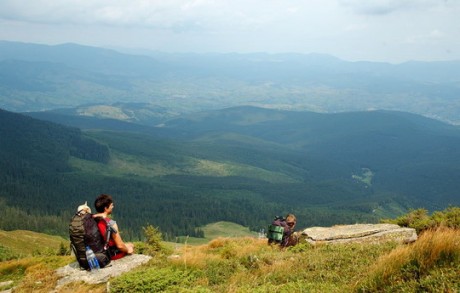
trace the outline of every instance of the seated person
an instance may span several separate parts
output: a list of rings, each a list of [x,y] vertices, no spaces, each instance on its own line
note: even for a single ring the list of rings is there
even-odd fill
[[[95,208],[98,213],[93,216],[96,217],[100,217],[103,219],[98,222],[98,227],[103,237],[106,237],[106,230],[111,228],[110,238],[108,244],[108,250],[111,260],[119,259],[123,257],[128,254],[132,254],[134,251],[134,245],[131,243],[125,243],[120,236],[118,226],[116,222],[108,217],[112,212],[114,205],[111,195],[101,194],[95,201]],[[105,242],[108,239],[104,239]]]
[[[297,232],[294,231],[296,224],[296,216],[292,214],[288,214],[286,217],[286,224],[288,227],[288,231],[285,230],[285,236],[283,240],[282,246],[285,247],[293,246],[297,244],[298,244],[299,239]]]
[[[296,232],[294,232],[294,230],[296,223],[296,216],[292,214],[288,214],[285,218],[279,217],[281,218],[277,218],[272,222],[272,226],[276,226],[283,227],[283,233],[282,238],[280,241],[276,241],[272,239],[269,239],[268,244],[278,243],[282,248],[292,246],[298,244],[298,236]]]

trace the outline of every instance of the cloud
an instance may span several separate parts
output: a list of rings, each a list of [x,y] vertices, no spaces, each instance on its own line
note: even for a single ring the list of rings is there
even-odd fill
[[[362,31],[367,29],[369,25],[363,24],[351,23],[353,24],[346,25],[343,29],[343,31],[353,32],[356,31]]]
[[[405,42],[409,44],[424,44],[435,43],[441,41],[447,37],[448,37],[448,34],[442,31],[435,29],[425,34],[416,35],[408,37]]]
[[[298,0],[293,0],[287,3],[279,0],[257,0],[253,1],[237,0],[119,0],[94,0],[90,1],[76,0],[1,0],[0,5],[0,18],[22,22],[42,24],[102,25],[118,27],[122,26],[165,29],[170,29],[175,31],[196,30],[208,30],[212,31],[218,29],[237,30],[253,30],[279,22],[286,16],[293,16],[306,7],[314,11],[319,2],[318,0],[311,0],[307,5]]]
[[[381,15],[385,15],[395,13],[401,11],[414,10],[421,9],[425,9],[441,5],[449,4],[447,0],[443,1],[435,0],[374,0],[370,1],[356,0],[338,0],[339,4],[350,9],[358,14]]]
[[[37,0],[33,1],[23,0],[4,0],[0,2],[0,17],[6,19],[33,23],[52,24],[74,24],[124,26],[154,26],[163,27],[174,26],[177,19],[183,19],[188,22],[187,15],[191,9],[196,9],[202,1],[188,1],[170,0],[166,1],[152,0],[120,0],[116,1],[104,0],[83,1],[77,0],[61,0],[57,1],[49,0]]]
[[[66,42],[74,42],[98,46],[144,48],[167,51],[220,52],[298,52],[303,53],[318,52],[332,54],[345,59],[399,60],[422,58],[443,58],[444,47],[453,52],[460,52],[460,31],[459,26],[460,0],[244,0],[12,0],[0,0],[0,23],[4,29],[0,31],[0,39],[56,44]],[[416,45],[430,41],[431,47]]]
[[[363,14],[382,15],[389,14],[400,9],[405,6],[404,2],[400,0],[388,0],[368,1],[364,2],[355,0],[344,0],[340,1],[342,5],[346,6],[350,8],[355,12],[359,14]]]

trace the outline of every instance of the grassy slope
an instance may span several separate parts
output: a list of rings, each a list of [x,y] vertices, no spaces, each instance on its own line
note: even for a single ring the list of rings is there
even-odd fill
[[[23,230],[7,231],[0,230],[0,245],[10,250],[14,253],[18,255],[31,255],[34,253],[47,250],[52,250],[56,252],[59,248],[62,242],[67,247],[68,240],[58,236],[55,236]]]
[[[58,236],[54,236],[46,234],[23,230],[7,231],[0,230],[0,246],[5,248],[15,255],[23,257],[35,254],[40,254],[40,252],[56,252],[63,243],[67,249],[68,240]],[[221,237],[256,237],[257,233],[249,231],[249,227],[244,227],[238,224],[223,221],[221,222],[211,223],[201,228],[204,232],[206,238],[196,238],[190,237],[187,242],[189,244],[194,244],[198,245],[207,243],[212,240]]]
[[[210,240],[220,237],[244,237],[257,236],[257,234],[253,232],[249,231],[249,229],[240,225],[234,223],[228,222],[216,222],[218,223],[213,223],[205,226],[203,229],[206,238]]]
[[[222,221],[220,222],[212,223],[205,226],[201,228],[204,233],[204,238],[199,238],[189,237],[186,244],[197,245],[205,244],[214,239],[221,237],[226,237],[230,238],[239,237],[256,237],[257,233],[250,231],[248,227],[244,227],[238,224],[233,223],[229,222]],[[181,237],[179,242],[185,242],[185,238]]]
[[[269,182],[285,182],[290,183],[296,181],[283,174],[269,171],[248,165],[231,162],[221,162],[203,159],[198,159],[190,157],[184,157],[185,163],[180,168],[165,162],[160,162],[147,158],[149,157],[135,156],[113,151],[111,161],[108,168],[105,164],[75,158],[71,158],[70,163],[75,169],[91,174],[93,173],[102,174],[109,176],[138,176],[146,178],[154,178],[167,175],[186,175],[190,174],[196,176],[212,176],[216,177],[237,176],[237,175],[256,179],[262,178]]]
[[[23,230],[7,231],[0,230],[0,245],[10,250],[17,255],[24,256],[31,255],[37,252],[48,250],[58,251],[62,242],[67,247],[68,240],[61,237],[46,234]],[[201,228],[205,234],[205,238],[191,238],[188,244],[203,244],[220,237],[257,237],[256,233],[249,231],[248,228],[234,223],[221,221],[221,222],[211,223]]]
[[[302,244],[291,249],[280,251],[278,247],[267,246],[265,240],[252,237],[218,237],[224,235],[245,235],[245,228],[231,223],[219,222],[202,228],[208,233],[208,237],[217,237],[206,244],[194,246],[186,245],[177,246],[172,259],[166,254],[157,254],[149,264],[111,280],[111,292],[285,292],[440,292],[457,292],[460,288],[460,230],[451,229],[425,232],[415,243],[408,245],[391,243],[375,244],[318,245],[314,247],[307,244]],[[59,280],[54,271],[58,267],[74,260],[70,257],[47,256],[49,257],[34,256],[22,259],[0,262],[0,282],[13,280],[13,284],[0,289],[8,289],[15,285],[18,292],[50,292]],[[60,240],[43,234],[14,231],[1,234],[9,234],[14,238],[21,239],[33,235],[38,244],[46,246]],[[93,285],[75,283],[65,287],[61,292],[105,292],[107,284]],[[2,236],[0,244],[5,245],[6,237]]]
[[[12,260],[0,262],[0,282],[6,282],[13,281],[13,283],[4,286],[0,285],[0,291],[8,289],[14,286],[19,286],[19,290],[28,291],[29,289],[38,292],[47,292],[53,288],[53,283],[57,282],[57,277],[53,270],[74,260],[73,256],[59,257],[54,255],[59,249],[62,242],[67,247],[68,240],[60,237],[25,230],[7,231],[0,230],[0,247],[6,248],[2,251],[0,248],[0,253],[4,253],[7,256],[14,256]],[[248,228],[234,223],[226,222],[218,222],[209,224],[202,228],[205,234],[205,238],[190,238],[187,243],[189,244],[202,245],[207,243],[213,239],[221,237],[243,237],[247,236],[254,237],[256,233],[250,232]],[[94,292],[104,292],[104,288],[95,286],[81,285],[72,284],[72,292],[85,292],[89,290],[97,290]],[[51,283],[51,285],[38,285],[33,282],[35,278]],[[176,245],[171,243],[167,243],[167,247],[183,247],[183,245]],[[44,259],[41,255],[47,255],[48,259]]]
[[[314,247],[304,244],[281,252],[278,247],[268,247],[265,240],[245,237],[233,238],[217,238],[206,245],[181,247],[176,258],[157,257],[147,266],[112,280],[111,285],[111,292],[152,292],[156,291],[169,292],[457,292],[460,288],[460,232],[454,229],[427,232],[414,243],[409,245],[391,243],[377,244],[318,245]]]

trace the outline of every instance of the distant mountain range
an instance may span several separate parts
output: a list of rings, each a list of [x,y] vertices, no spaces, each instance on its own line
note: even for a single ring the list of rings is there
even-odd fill
[[[410,62],[399,64],[368,62],[347,62],[328,55],[312,54],[173,54],[153,52],[142,55],[126,54],[107,49],[68,44],[52,46],[0,41],[0,108],[18,112],[79,108],[81,115],[101,117],[119,114],[111,118],[135,120],[145,123],[155,123],[183,114],[243,105],[290,110],[322,112],[343,112],[376,109],[394,110],[415,113],[453,123],[460,124],[460,61],[440,62]],[[146,104],[147,112],[131,111],[131,104]],[[118,108],[113,113],[101,106]]]
[[[113,194],[121,207],[116,217],[126,225],[129,237],[135,238],[146,223],[158,225],[171,240],[178,235],[192,235],[197,227],[216,221],[229,221],[249,226],[255,231],[263,227],[275,215],[293,211],[299,216],[302,226],[323,225],[377,221],[382,217],[393,217],[413,208],[440,210],[450,205],[459,205],[460,131],[458,127],[409,113],[390,111],[373,111],[327,114],[274,110],[245,106],[187,114],[150,126],[112,119],[100,119],[72,114],[49,112],[29,113],[33,118],[1,110],[2,127],[0,135],[9,139],[0,141],[0,157],[4,172],[0,180],[1,193],[0,200],[8,207],[20,208],[34,215],[54,215],[65,220],[49,220],[62,235],[66,233],[66,217],[70,216],[75,206],[104,192]],[[46,120],[68,124],[63,126],[41,120]],[[80,134],[75,127],[83,129]]]

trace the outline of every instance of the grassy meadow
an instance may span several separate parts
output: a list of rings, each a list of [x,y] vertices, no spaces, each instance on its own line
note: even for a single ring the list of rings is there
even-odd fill
[[[111,292],[460,292],[460,230],[449,228],[423,231],[418,240],[411,244],[384,243],[376,244],[349,244],[331,245],[321,244],[314,246],[304,243],[292,248],[282,250],[276,246],[268,246],[266,240],[248,236],[228,237],[218,237],[205,244],[197,245],[188,244],[177,246],[163,245],[161,249],[149,252],[154,256],[148,264],[111,280],[109,286]],[[0,290],[15,287],[14,292],[50,292],[55,286],[58,279],[53,270],[75,260],[71,256],[37,255],[0,262],[0,282],[13,281],[13,283],[0,288]],[[66,285],[58,292],[107,292],[107,284],[89,285],[81,282]],[[228,223],[219,223],[208,229],[217,231],[223,227],[229,227]]]
[[[178,242],[182,243],[186,243],[192,245],[198,245],[205,244],[214,239],[221,237],[229,238],[240,237],[256,237],[259,235],[254,232],[249,230],[249,228],[230,222],[220,221],[221,222],[212,223],[207,225],[203,227],[203,231],[205,236],[204,238],[186,237],[181,237]]]
[[[460,231],[451,229],[424,232],[418,241],[408,245],[392,243],[376,244],[312,245],[304,244],[285,250],[268,246],[264,239],[244,237],[232,238],[217,238],[204,245],[196,246],[183,246],[171,256],[156,256],[148,266],[115,279],[111,283],[111,292],[337,292],[457,292],[460,288]]]
[[[0,230],[0,261],[6,260],[10,258],[19,258],[32,255],[49,254],[57,254],[63,245],[67,249],[69,241],[59,236],[54,236],[25,230],[5,231]]]

